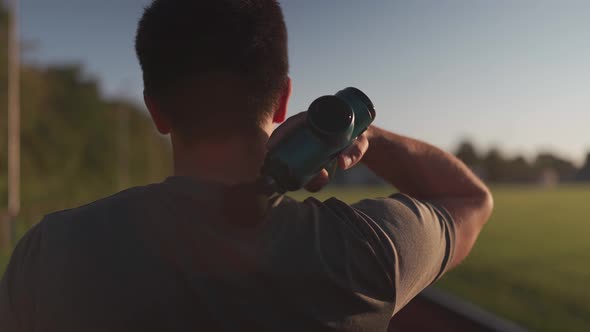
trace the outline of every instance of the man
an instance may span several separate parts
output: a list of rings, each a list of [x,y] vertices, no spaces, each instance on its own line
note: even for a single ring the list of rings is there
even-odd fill
[[[130,189],[82,207],[48,215],[19,242],[0,287],[0,330],[5,331],[142,331],[146,330],[263,331],[384,331],[391,317],[418,293],[465,259],[493,208],[489,190],[457,158],[430,145],[371,126],[337,161],[344,170],[361,161],[402,192],[388,198],[364,200],[351,206],[333,198],[323,202],[311,198],[301,203],[286,197],[255,224],[221,216],[241,203],[239,197],[229,201],[227,193],[235,185],[256,180],[269,144],[273,144],[305,119],[305,112],[293,118],[269,140],[275,122],[284,121],[291,89],[288,71],[286,27],[277,0],[157,0],[147,8],[138,26],[136,49],[143,72],[146,104],[159,133],[171,135],[175,174],[162,183]],[[328,182],[325,170],[308,185],[309,190],[318,190]]]

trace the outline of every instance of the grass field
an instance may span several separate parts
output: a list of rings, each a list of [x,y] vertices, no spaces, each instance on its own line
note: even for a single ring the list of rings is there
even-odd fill
[[[590,331],[590,187],[578,186],[570,186],[544,190],[530,187],[494,187],[496,207],[493,217],[484,230],[470,257],[458,268],[439,281],[438,286],[493,312],[516,322],[535,331]],[[322,199],[334,196],[348,202],[354,202],[361,198],[385,196],[392,190],[382,189],[343,189],[334,186],[315,196]],[[0,253],[0,274],[2,274],[7,257],[6,253]],[[302,193],[295,193],[295,198],[303,198]]]
[[[486,226],[469,258],[458,268],[439,281],[438,286],[497,314],[507,318],[535,331],[590,331],[590,187],[578,186],[569,186],[546,190],[533,187],[495,187],[494,194],[496,207],[493,217]],[[347,190],[333,189],[317,195],[321,198],[335,196],[352,203],[360,198],[388,195],[387,190],[359,189]]]

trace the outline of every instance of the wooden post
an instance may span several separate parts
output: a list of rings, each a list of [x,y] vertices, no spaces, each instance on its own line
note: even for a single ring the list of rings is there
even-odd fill
[[[1,248],[8,251],[12,245],[12,227],[20,211],[20,53],[19,30],[19,4],[18,0],[12,0],[9,28],[8,63],[8,168],[8,217],[1,220],[2,224],[1,230],[0,243]]]
[[[8,213],[0,212],[0,252],[5,253],[9,252],[11,249],[11,232],[11,219]]]

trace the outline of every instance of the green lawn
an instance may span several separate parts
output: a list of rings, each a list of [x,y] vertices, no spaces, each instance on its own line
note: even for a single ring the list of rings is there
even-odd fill
[[[470,257],[458,268],[447,275],[438,286],[535,331],[590,331],[590,187],[578,186],[569,186],[545,190],[529,187],[495,187],[494,192],[496,207],[492,220],[488,223]],[[361,198],[386,196],[392,191],[387,189],[342,189],[333,186],[316,196],[320,199],[335,196],[348,202],[354,202]],[[0,275],[7,255],[0,253]],[[304,198],[304,193],[295,193],[295,198]]]
[[[483,231],[476,246],[467,260],[439,282],[438,286],[535,331],[590,331],[590,187],[578,186],[569,186],[548,190],[530,187],[497,187],[493,190],[496,204],[494,215]],[[342,190],[332,187],[329,191],[316,195],[322,198],[335,196],[349,202],[353,202],[361,198],[387,195],[387,191],[366,189]]]

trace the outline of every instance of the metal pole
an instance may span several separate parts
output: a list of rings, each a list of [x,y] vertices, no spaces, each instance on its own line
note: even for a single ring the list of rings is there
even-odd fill
[[[12,224],[16,219],[20,211],[20,53],[19,30],[19,0],[12,0],[11,5],[11,13],[9,21],[8,66],[8,217],[4,221],[2,227],[1,245],[3,249],[10,249],[12,244]]]

